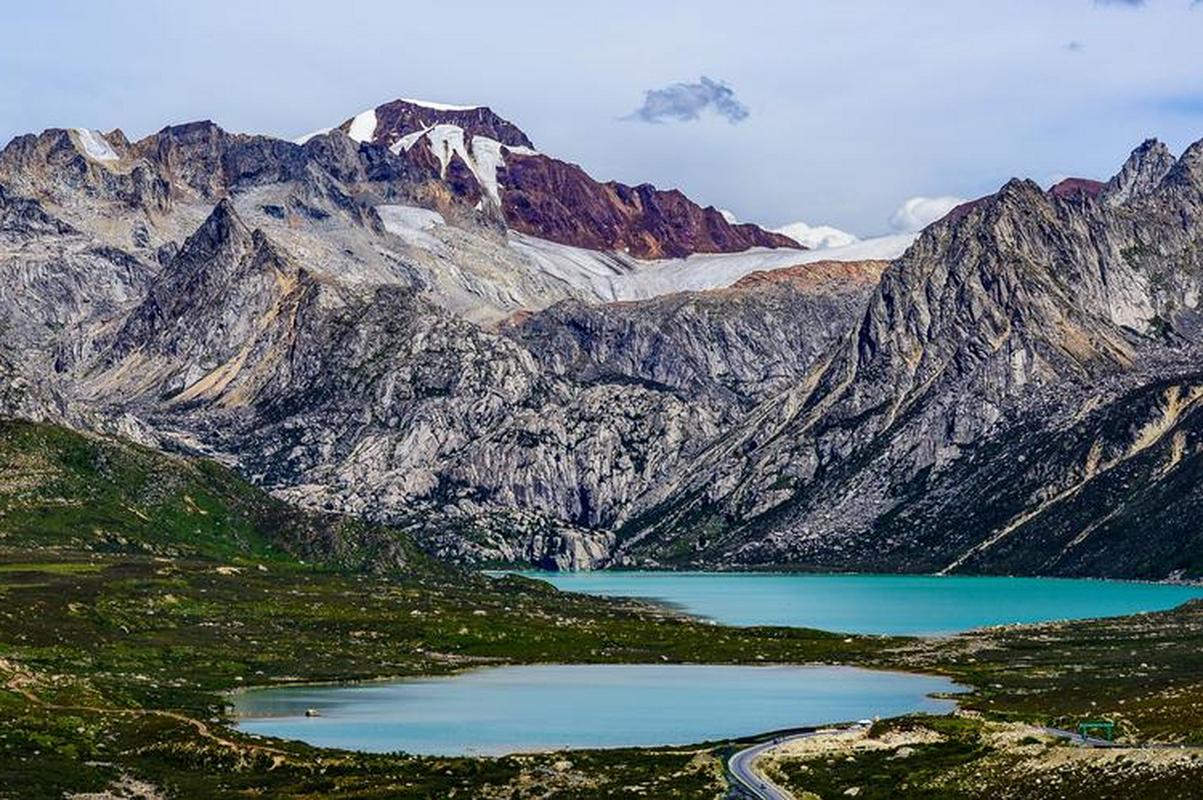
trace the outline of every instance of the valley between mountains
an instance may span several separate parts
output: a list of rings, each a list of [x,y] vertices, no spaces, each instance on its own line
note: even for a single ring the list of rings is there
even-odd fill
[[[396,99],[296,141],[226,131],[207,121],[171,126],[134,141],[120,131],[53,129],[16,138],[0,152],[0,797],[93,800],[178,797],[527,798],[731,797],[740,790],[727,764],[749,741],[478,756],[362,752],[249,733],[237,725],[231,694],[248,688],[438,676],[500,665],[847,665],[935,674],[965,687],[951,715],[910,714],[772,746],[753,768],[799,797],[1191,797],[1203,776],[1203,604],[1109,619],[1001,626],[938,637],[836,633],[800,627],[730,627],[636,600],[572,594],[518,575],[490,578],[483,566],[970,573],[1197,580],[1203,570],[1203,318],[1203,141],[1176,156],[1156,140],[1140,144],[1108,180],[1071,178],[1048,189],[1018,178],[919,231],[815,249],[655,186],[599,181],[489,109]],[[1121,747],[1076,747],[1064,732],[1091,718],[1110,722]]]
[[[1048,190],[1017,178],[917,234],[818,250],[696,204],[677,191],[596,181],[576,165],[541,152],[519,127],[488,110],[397,99],[295,142],[190,122],[130,142],[122,133],[58,128],[17,138],[0,152],[0,411],[217,460],[287,503],[404,529],[422,551],[466,564],[518,563],[567,569],[621,566],[1004,573],[1151,578],[1198,577],[1203,569],[1200,279],[1203,275],[1203,141],[1176,157],[1155,140],[1142,143],[1106,182],[1072,178]]]

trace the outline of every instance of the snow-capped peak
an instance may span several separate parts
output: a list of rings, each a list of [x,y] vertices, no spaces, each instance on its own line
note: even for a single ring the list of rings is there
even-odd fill
[[[439,163],[441,175],[445,177],[452,158],[458,155],[474,174],[488,197],[496,205],[500,205],[500,192],[497,179],[497,170],[504,165],[503,148],[520,155],[538,155],[523,133],[501,118],[486,120],[482,126],[480,120],[469,123],[462,117],[450,116],[441,121],[437,115],[403,110],[400,104],[451,114],[485,108],[481,106],[455,105],[408,98],[399,99],[361,112],[344,124],[348,138],[358,143],[370,142],[386,147],[395,154],[407,152],[420,142],[428,146]],[[293,140],[297,144],[303,144],[313,137],[329,133],[333,128],[324,128]],[[481,127],[491,135],[495,129],[504,142],[482,132]]]
[[[477,109],[483,107],[479,105],[455,105],[423,100],[410,98],[398,98],[403,102],[413,105],[440,111],[468,111]]]
[[[522,155],[533,155],[537,152],[530,148],[504,145],[494,139],[481,135],[472,136],[469,141],[463,128],[455,124],[441,123],[403,136],[388,147],[391,151],[398,154],[409,150],[424,139],[439,162],[441,174],[445,177],[448,166],[453,156],[458,155],[471,170],[494,204],[500,205],[500,193],[496,171],[505,164],[502,147]]]

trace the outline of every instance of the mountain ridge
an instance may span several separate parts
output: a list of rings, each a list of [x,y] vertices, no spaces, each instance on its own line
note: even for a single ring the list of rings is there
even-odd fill
[[[62,130],[17,139],[0,153],[0,287],[6,340],[0,351],[12,412],[130,436],[150,445],[216,456],[279,496],[315,509],[407,525],[423,515],[416,540],[433,554],[471,563],[522,562],[567,569],[611,565],[980,571],[1000,569],[1154,577],[1197,568],[1189,529],[1168,521],[1145,559],[1121,499],[1171,515],[1193,507],[1195,383],[1188,368],[1203,342],[1198,302],[1203,265],[1203,142],[1174,159],[1157,142],[1142,143],[1108,183],[1073,179],[1049,190],[1017,179],[928,227],[893,261],[813,263],[823,255],[765,250],[678,259],[653,268],[623,253],[582,250],[505,230],[469,143],[434,154],[429,122],[396,117],[389,135],[418,136],[396,152],[336,130],[296,143],[224,132],[210,123],[173,126],[134,143]],[[672,291],[618,302],[599,287],[649,271],[693,271],[701,257],[741,264],[705,292]],[[692,213],[655,215],[681,222],[651,236],[663,249],[736,227],[697,232]],[[1064,443],[1032,467],[1026,457],[1051,441]],[[481,109],[456,109],[482,125],[497,125]],[[1040,538],[1035,519],[1066,532]],[[497,191],[505,192],[508,165],[498,165]]]
[[[599,183],[577,165],[540,153],[524,132],[486,107],[450,107],[417,101],[397,100],[366,110],[337,127],[355,141],[376,144],[395,154],[437,160],[441,177],[458,180],[473,204],[489,201],[498,208],[506,224],[515,230],[559,243],[596,250],[621,250],[639,258],[681,257],[693,253],[736,252],[757,246],[805,249],[791,238],[748,224],[731,224],[715,207],[699,207],[678,190],[659,190],[649,184],[630,186],[614,181]]]

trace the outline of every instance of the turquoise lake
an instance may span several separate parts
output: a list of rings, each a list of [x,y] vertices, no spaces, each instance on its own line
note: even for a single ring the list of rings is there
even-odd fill
[[[925,635],[948,634],[991,625],[1116,616],[1171,608],[1203,594],[1203,587],[1135,582],[1007,577],[892,575],[826,575],[763,573],[692,573],[603,571],[574,573],[520,572],[549,582],[563,590],[593,594],[641,598],[669,603],[691,614],[729,625],[743,626],[766,625],[808,627],[847,633]]]
[[[488,755],[541,750],[682,744],[737,737],[787,728],[917,712],[946,713],[954,707],[952,700],[931,698],[929,694],[956,692],[958,687],[945,678],[844,667],[804,666],[592,665],[539,665],[486,668],[446,676],[339,687],[288,687],[248,691],[234,697],[240,728],[250,733],[302,740],[314,745],[377,752],[401,751],[431,755]],[[315,709],[321,716],[305,717],[306,709]]]

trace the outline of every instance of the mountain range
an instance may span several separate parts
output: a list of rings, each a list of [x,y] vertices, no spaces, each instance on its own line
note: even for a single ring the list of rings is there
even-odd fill
[[[792,239],[701,206],[677,191],[596,181],[577,165],[539,152],[523,130],[489,110],[396,99],[297,141],[230,133],[207,121],[169,127],[133,143],[122,133],[58,128],[16,138],[0,154],[0,412],[216,458],[279,497],[307,508],[400,525],[426,551],[466,563],[524,563],[561,568],[644,566],[1049,574],[1165,578],[1203,574],[1203,349],[1203,141],[1176,157],[1158,141],[1143,142],[1107,182],[1073,178],[1048,189],[1018,178],[910,236],[808,251]]]

